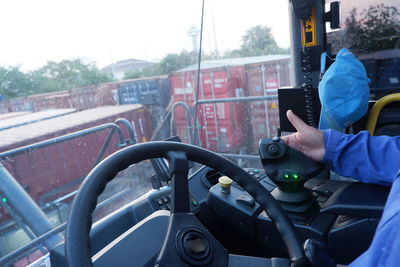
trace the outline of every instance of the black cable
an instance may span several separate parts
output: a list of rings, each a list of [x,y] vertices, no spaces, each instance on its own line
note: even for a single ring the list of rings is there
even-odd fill
[[[317,124],[314,117],[313,103],[312,86],[312,68],[311,61],[310,48],[306,46],[307,42],[306,25],[306,19],[303,20],[304,34],[303,54],[302,65],[302,69],[303,73],[304,81],[301,86],[304,90],[305,94],[306,112],[308,123],[311,127],[317,128]]]
[[[194,118],[194,137],[193,144],[196,145],[197,139],[197,118],[198,104],[199,94],[200,74],[201,55],[202,47],[203,25],[204,11],[204,0],[202,2],[201,27],[200,32],[200,40],[198,56],[198,66],[197,83],[196,96],[195,100],[195,104],[194,113],[195,111]]]

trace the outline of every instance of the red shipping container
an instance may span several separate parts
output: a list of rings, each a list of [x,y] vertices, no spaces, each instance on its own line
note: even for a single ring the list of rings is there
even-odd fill
[[[96,107],[104,106],[109,105],[117,105],[119,104],[118,99],[118,86],[117,88],[118,82],[113,82],[115,83],[109,83],[101,84],[95,87],[94,90],[94,102]]]
[[[0,120],[4,120],[14,118],[25,115],[29,114],[32,112],[22,111],[20,112],[13,112],[0,114]]]
[[[69,90],[72,107],[80,110],[93,108],[96,107],[95,101],[94,90],[95,90],[93,86],[88,86],[90,87],[82,87],[74,88]]]
[[[23,187],[29,188],[29,193],[33,199],[37,200],[42,195],[85,175],[91,170],[100,150],[103,146],[105,140],[110,130],[105,130],[60,143],[35,151],[2,160],[4,165]],[[114,121],[119,118],[124,118],[133,124],[136,137],[139,142],[145,142],[151,138],[150,114],[141,105],[108,106],[74,113],[6,130],[0,131],[0,151],[2,152],[81,130]],[[103,158],[117,150],[114,144],[120,140],[115,134]],[[126,137],[130,137],[125,127],[121,127]]]
[[[279,124],[279,106],[276,89],[290,85],[290,77],[289,68],[290,60],[289,56],[280,56],[281,58],[254,64],[249,64],[245,66],[246,70],[247,86],[250,96],[271,96],[276,98],[265,101],[254,101],[250,103],[251,117],[251,126],[253,150],[256,150],[260,139],[276,135]]]
[[[278,104],[277,99],[266,101],[268,116],[266,116],[265,101],[251,102],[215,103],[199,105],[198,110],[198,115],[200,127],[200,139],[202,147],[223,152],[249,152],[246,148],[255,148],[261,135],[264,139],[268,132],[276,132],[279,122]],[[286,55],[267,56],[207,61],[202,62],[199,99],[213,99],[264,95],[263,87],[267,90],[290,85],[289,65],[290,57]],[[173,101],[184,101],[189,107],[193,107],[197,83],[197,65],[193,65],[170,75],[171,93]],[[178,123],[186,119],[183,112],[175,112],[176,123],[183,127],[184,123]],[[264,81],[262,75],[261,66],[264,66]],[[252,132],[253,138],[247,136]]]
[[[74,109],[55,109],[51,110],[43,111],[33,113],[29,112],[14,112],[1,115],[7,119],[0,120],[0,130],[3,130],[21,126],[36,122],[54,118],[72,113],[77,111]],[[11,116],[11,114],[22,114],[18,116]],[[8,117],[5,115],[9,115]]]
[[[239,152],[245,145],[245,140],[244,136],[240,134],[248,118],[247,103],[219,103],[203,104],[198,106],[198,121],[200,142],[202,147],[216,151],[223,152]],[[199,99],[212,99],[236,97],[245,95],[245,78],[243,66],[226,66],[222,67],[218,67],[202,68],[200,78]],[[174,102],[182,101],[192,108],[194,104],[197,85],[197,71],[194,65],[170,75],[171,93]],[[181,126],[186,125],[186,116],[184,112],[175,110],[175,124]]]

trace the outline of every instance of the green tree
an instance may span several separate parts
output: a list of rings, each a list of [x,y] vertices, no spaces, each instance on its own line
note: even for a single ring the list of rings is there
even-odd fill
[[[51,61],[41,68],[40,69],[30,73],[31,79],[38,91],[47,91],[45,92],[71,89],[71,88],[84,86],[95,85],[102,83],[112,81],[111,77],[107,74],[100,72],[94,63],[86,63],[79,59],[75,59],[73,60],[64,60],[60,62],[55,62]]]
[[[94,63],[86,63],[79,59],[72,60],[64,60],[60,62],[49,62],[44,66],[36,70],[25,73],[21,71],[18,66],[3,68],[5,67],[0,67],[0,93],[3,97],[8,98],[55,91],[67,90],[76,87],[94,85],[106,82],[112,81],[110,76],[99,71]]]
[[[226,51],[224,54],[224,58],[237,57],[242,57],[257,56],[277,54],[285,54],[289,53],[288,49],[285,49],[278,46],[275,40],[272,35],[270,27],[259,25],[248,29],[242,37],[242,41],[240,49],[238,49],[231,51]]]
[[[162,58],[160,62],[154,65],[145,68],[141,70],[138,70],[125,73],[124,79],[131,79],[145,77],[149,77],[159,75],[168,74],[175,71],[196,63],[197,61],[197,56],[185,50],[178,54],[174,53],[167,54],[164,58]],[[203,54],[202,56],[202,60],[212,59],[212,56]]]
[[[154,65],[149,66],[139,70],[129,71],[124,74],[124,79],[131,79],[147,77],[156,76],[163,74],[160,70],[158,64],[154,64]]]
[[[169,73],[185,67],[193,64],[197,62],[197,57],[191,53],[184,50],[179,54],[169,54],[162,59],[158,65],[158,67],[159,71],[163,74],[167,74]]]
[[[393,6],[386,6],[382,4],[374,6],[370,6],[368,10],[364,10],[359,17],[355,8],[351,12],[345,22],[346,29],[344,37],[346,45],[355,53],[367,53],[375,51],[397,48],[400,48],[400,14],[397,8]]]
[[[7,98],[11,98],[35,93],[33,85],[29,75],[24,73],[25,72],[20,71],[19,66],[11,66],[6,68],[0,66],[0,93],[3,97]]]

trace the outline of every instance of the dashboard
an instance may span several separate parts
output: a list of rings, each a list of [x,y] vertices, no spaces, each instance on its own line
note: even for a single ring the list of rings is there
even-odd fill
[[[302,217],[289,215],[302,239],[313,238],[324,241],[328,246],[337,262],[346,265],[368,248],[380,218],[390,188],[382,186],[331,180],[322,177],[310,179],[304,186],[310,190],[317,206],[314,212]],[[234,182],[228,194],[221,191],[221,187],[218,183],[218,178],[223,175],[208,167],[202,167],[189,177],[190,201],[190,209],[218,240],[232,253],[242,254],[259,257],[287,257],[286,249],[275,227],[269,217],[247,192]],[[137,265],[152,265],[164,239],[164,234],[167,228],[171,201],[171,189],[168,185],[150,191],[138,199],[107,216],[93,225],[91,232],[91,243],[95,266],[106,266],[112,263],[114,258],[137,253]],[[277,187],[268,177],[262,169],[254,168],[244,169],[257,180],[270,192]],[[66,266],[64,245],[62,242],[50,252],[51,266]],[[130,235],[129,244],[118,243],[121,235],[125,236]],[[157,220],[152,217],[153,213],[163,214]],[[145,218],[149,222],[145,224],[141,223]],[[141,248],[134,253],[132,248]],[[115,246],[111,249],[110,243]],[[147,242],[142,242],[145,237]]]

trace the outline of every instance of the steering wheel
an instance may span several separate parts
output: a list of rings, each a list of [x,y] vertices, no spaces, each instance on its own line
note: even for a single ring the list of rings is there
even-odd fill
[[[299,266],[306,262],[302,249],[301,243],[293,225],[278,203],[262,185],[240,167],[223,157],[213,152],[191,145],[173,142],[160,141],[139,144],[128,147],[116,152],[105,159],[90,172],[80,187],[72,205],[68,221],[65,242],[67,263],[72,267],[83,266],[94,266],[91,257],[91,250],[89,233],[92,225],[92,214],[97,204],[97,198],[103,191],[107,183],[113,179],[119,171],[123,170],[131,165],[147,159],[156,158],[166,158],[170,161],[172,168],[172,206],[170,220],[165,240],[157,261],[160,267],[168,264],[181,265],[171,260],[182,260],[182,256],[176,244],[176,239],[180,236],[192,245],[200,240],[200,248],[207,243],[207,256],[205,251],[194,251],[194,258],[198,257],[200,263],[211,265],[210,257],[218,257],[225,260],[227,265],[228,253],[197,219],[194,215],[189,213],[188,189],[187,184],[187,159],[210,167],[228,176],[234,180],[256,200],[267,213],[280,233],[288,251],[292,266]],[[181,230],[191,228],[188,233]],[[164,253],[169,253],[166,258]],[[186,261],[184,263],[194,264]]]

